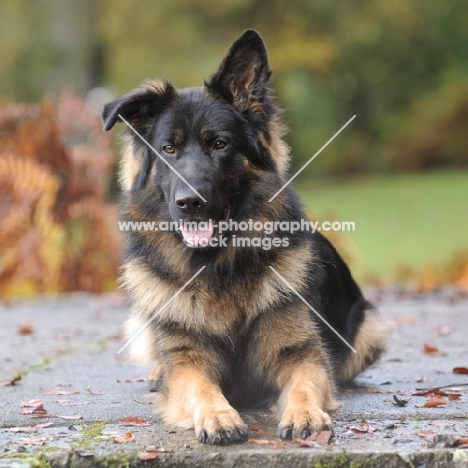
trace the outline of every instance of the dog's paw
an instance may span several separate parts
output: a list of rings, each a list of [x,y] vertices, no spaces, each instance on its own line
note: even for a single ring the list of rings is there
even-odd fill
[[[240,442],[246,439],[248,435],[248,427],[243,421],[236,410],[232,409],[209,412],[205,412],[198,420],[195,425],[196,434],[200,442],[215,445]]]
[[[329,415],[318,407],[310,407],[306,409],[302,408],[290,409],[287,408],[278,427],[278,434],[281,439],[288,439],[298,437],[305,439],[306,438],[313,433],[319,430],[329,430],[333,432],[333,428],[331,419]]]

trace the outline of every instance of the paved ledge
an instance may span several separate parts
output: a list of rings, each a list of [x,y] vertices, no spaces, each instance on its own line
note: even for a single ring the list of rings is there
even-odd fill
[[[145,377],[147,370],[138,367],[116,353],[122,344],[121,327],[128,310],[125,299],[117,294],[98,296],[79,294],[43,298],[32,302],[20,301],[0,308],[0,381],[7,381],[18,375],[23,377],[13,385],[0,387],[0,467],[136,467],[140,466],[189,467],[405,467],[468,467],[468,446],[457,442],[468,438],[468,384],[468,375],[452,374],[453,366],[468,366],[468,297],[452,291],[416,296],[395,291],[390,291],[374,297],[383,315],[394,327],[388,350],[378,363],[359,376],[354,385],[343,389],[340,395],[343,406],[332,415],[336,428],[336,437],[326,446],[302,447],[296,442],[283,442],[276,438],[276,423],[268,412],[250,412],[241,414],[252,429],[247,443],[232,446],[210,447],[198,443],[192,431],[183,431],[163,425],[154,415]],[[446,392],[460,394],[460,399],[433,408],[423,407],[429,397],[411,395],[419,388],[438,387],[452,385]],[[31,409],[20,404],[40,398],[47,413],[40,418],[20,413]],[[151,425],[145,426],[124,426],[118,422],[125,417],[141,418]],[[118,444],[112,439],[130,431],[135,441]],[[409,401],[403,408],[393,404],[393,395]],[[440,353],[424,354],[424,344],[437,347]],[[29,427],[31,432],[17,432],[19,427]],[[140,460],[149,454],[153,461]],[[34,426],[50,423],[48,427]]]

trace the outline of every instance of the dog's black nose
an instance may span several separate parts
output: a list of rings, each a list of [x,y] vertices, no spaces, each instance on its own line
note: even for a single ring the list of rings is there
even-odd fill
[[[178,208],[185,213],[193,213],[199,211],[203,204],[203,200],[192,190],[188,187],[184,187],[177,190],[175,194],[175,203]]]

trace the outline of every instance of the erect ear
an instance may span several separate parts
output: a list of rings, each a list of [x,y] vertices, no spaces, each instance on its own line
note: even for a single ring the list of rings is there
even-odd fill
[[[170,83],[162,80],[145,83],[142,87],[134,90],[105,105],[102,113],[103,125],[105,131],[109,130],[120,120],[119,115],[121,116],[137,129],[146,128],[152,123],[152,119],[159,113],[176,97],[176,92]]]
[[[253,112],[261,111],[261,104],[266,92],[266,85],[271,75],[271,71],[268,66],[267,54],[264,42],[259,34],[253,30],[246,30],[232,45],[220,65],[218,70],[205,85],[209,91],[222,97],[232,104],[238,111],[243,112],[249,109]]]

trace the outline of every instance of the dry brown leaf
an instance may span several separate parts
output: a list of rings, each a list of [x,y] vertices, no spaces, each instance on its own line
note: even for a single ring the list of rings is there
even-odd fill
[[[62,419],[69,420],[78,420],[83,418],[83,416],[81,415],[67,415],[63,416],[56,416]]]
[[[443,421],[433,420],[432,420],[428,423],[431,425],[443,427],[448,427],[456,425],[453,423]]]
[[[92,390],[91,387],[87,387],[87,390],[90,394],[95,395],[103,395],[105,392],[101,390]]]
[[[453,393],[449,393],[448,395],[448,399],[451,401],[461,401],[460,394]]]
[[[51,426],[55,423],[51,422],[47,422],[49,423],[41,423],[36,425],[35,427],[40,428],[46,428]]]
[[[372,426],[365,421],[363,420],[359,426],[349,426],[349,429],[355,432],[362,433],[372,433],[379,429]]]
[[[29,335],[34,333],[34,331],[31,325],[27,323],[25,323],[19,326],[18,333],[21,335]]]
[[[36,407],[42,404],[42,400],[40,399],[39,399],[28,400],[30,401],[21,402],[20,405],[22,407]]]
[[[127,383],[140,382],[144,382],[148,379],[144,378],[137,378],[135,379],[117,379],[117,382],[120,383]]]
[[[149,426],[153,424],[141,418],[135,417],[124,417],[126,418],[122,418],[119,422],[119,424],[130,426]]]
[[[132,434],[131,432],[127,432],[120,436],[112,436],[112,440],[116,443],[126,443],[135,441],[135,439]]]
[[[13,386],[22,379],[22,375],[18,375],[16,376],[10,380],[0,382],[0,387],[3,386]]]
[[[23,438],[17,441],[12,441],[16,444],[22,446],[29,445],[40,446],[45,445],[46,439],[47,438],[31,438],[25,439],[27,438]]]
[[[449,394],[438,388],[432,388],[430,389],[424,390],[413,393],[412,395],[417,396],[437,395],[442,396],[446,396]]]
[[[442,352],[438,349],[438,347],[432,345],[426,344],[424,344],[424,353],[430,355],[435,356],[439,356],[447,354]]]
[[[468,368],[466,367],[454,367],[453,369],[453,373],[458,374],[468,374]]]
[[[173,453],[173,450],[168,450],[161,447],[149,446],[148,446],[145,451],[146,452],[139,453],[138,456],[140,460],[152,460],[156,458],[162,453]]]
[[[433,438],[438,435],[436,432],[429,430],[424,430],[426,431],[421,431],[416,434],[418,437],[423,438]]]
[[[27,426],[25,427],[14,427],[10,428],[10,432],[19,433],[32,433],[37,432],[38,428],[34,426]]]
[[[270,443],[271,442],[267,439],[249,439],[248,438],[247,443],[257,444],[261,445]]]
[[[149,451],[151,452],[146,451],[138,454],[138,458],[143,461],[153,460],[160,456],[161,452]]]
[[[35,417],[43,417],[48,416],[48,412],[47,411],[44,407],[42,403],[30,410],[25,410],[21,411],[21,414],[30,416]]]
[[[62,406],[78,406],[90,404],[90,402],[88,401],[83,401],[73,402],[72,400],[64,399],[60,399],[55,401],[60,404]]]
[[[69,395],[78,394],[81,392],[77,391],[69,391],[57,389],[47,389],[42,391],[44,391],[44,394],[53,395]]]
[[[430,408],[439,406],[447,404],[447,400],[442,396],[436,395],[432,395],[429,399],[423,406],[423,407]]]
[[[249,429],[254,432],[262,436],[267,436],[268,434],[262,429],[257,425],[251,425]]]

